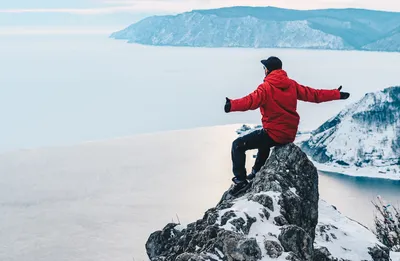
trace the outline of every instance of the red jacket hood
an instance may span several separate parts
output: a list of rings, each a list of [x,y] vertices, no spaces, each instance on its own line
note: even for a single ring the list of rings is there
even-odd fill
[[[264,78],[264,82],[268,82],[272,87],[278,88],[284,90],[290,87],[291,83],[292,83],[290,79],[288,78],[287,73],[283,70],[273,70],[269,75]]]

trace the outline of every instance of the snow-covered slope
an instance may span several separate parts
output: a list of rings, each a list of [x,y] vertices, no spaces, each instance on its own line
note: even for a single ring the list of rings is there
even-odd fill
[[[322,10],[300,11],[268,7],[262,8],[236,7],[210,10],[196,10],[172,16],[156,16],[147,18],[122,30],[111,35],[114,39],[123,39],[136,43],[154,45],[207,47],[249,47],[262,48],[266,47],[289,48],[338,49],[354,49],[377,50],[398,51],[396,47],[387,44],[393,42],[393,38],[388,38],[396,28],[400,26],[400,13],[394,13],[354,9]]]
[[[337,210],[336,207],[330,205],[323,200],[319,200],[319,221],[316,230],[315,248],[324,247],[328,249],[333,257],[345,260],[370,260],[371,258],[370,254],[364,249],[372,248],[376,245],[380,244],[374,234],[368,229],[359,223],[346,217]]]
[[[385,37],[365,46],[364,45],[364,49],[369,50],[383,51],[387,51],[400,52],[400,27],[397,28],[397,29],[391,32]]]
[[[379,92],[366,94],[360,101],[342,111],[335,117],[325,123],[312,133],[311,138],[301,144],[302,149],[315,161],[318,168],[324,170],[362,176],[369,176],[393,179],[400,179],[400,87],[391,87]]]
[[[390,256],[392,260],[393,261],[400,261],[400,252],[396,253],[395,252],[391,252],[391,256]]]
[[[377,245],[383,246],[371,231],[356,221],[350,219],[342,214],[333,206],[321,199],[318,205],[318,223],[316,229],[314,248],[322,252],[321,248],[325,248],[329,251],[331,259],[356,261],[361,260],[373,260],[369,252],[369,248],[373,249]],[[271,221],[279,215],[280,207],[278,203],[279,197],[279,193],[264,194],[269,195],[273,200],[275,211],[271,213],[269,220],[258,220],[252,225],[248,235],[249,238],[254,237],[258,242],[262,242],[269,237],[264,235],[263,231],[267,231],[271,234],[278,234],[281,228]],[[242,198],[235,202],[231,208],[220,211],[219,216],[222,217],[226,213],[233,211],[239,217],[246,217],[246,214],[252,217],[258,217],[259,213],[263,213],[263,206],[255,202]],[[228,221],[224,228],[234,232],[237,228]],[[280,257],[276,259],[265,258],[261,260],[286,260],[287,253],[283,253]],[[271,240],[277,240],[273,236],[269,236]],[[393,259],[397,253],[392,253]],[[394,258],[393,261],[400,261]]]

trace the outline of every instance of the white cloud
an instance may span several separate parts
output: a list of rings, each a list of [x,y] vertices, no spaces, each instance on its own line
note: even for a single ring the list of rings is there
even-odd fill
[[[135,11],[133,6],[114,6],[116,7],[94,8],[82,9],[64,8],[60,8],[54,9],[50,8],[46,9],[47,8],[39,9],[0,9],[0,13],[61,13],[82,14],[96,14],[113,13],[127,11]]]
[[[117,30],[119,28],[104,28],[92,27],[94,28],[86,27],[87,28],[67,27],[25,27],[11,26],[9,27],[0,27],[0,35],[89,35],[87,34],[96,35],[106,35],[113,31]]]
[[[333,8],[359,8],[374,9],[396,11],[400,11],[400,1],[396,0],[382,0],[378,1],[374,0],[305,0],[301,1],[297,0],[98,0],[98,1],[109,4],[114,4],[133,5],[147,10],[152,9],[178,10],[176,11],[199,9],[216,8],[230,6],[272,6],[295,9],[310,9]]]

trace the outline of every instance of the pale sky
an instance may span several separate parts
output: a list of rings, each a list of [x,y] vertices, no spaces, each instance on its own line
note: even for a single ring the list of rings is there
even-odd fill
[[[98,33],[98,27],[109,32],[119,30],[144,18],[152,15],[175,14],[196,9],[208,9],[233,6],[271,6],[294,9],[348,8],[360,8],[400,12],[400,0],[33,0],[0,0],[0,35],[35,33],[36,34],[50,33],[55,31],[58,33],[68,33],[80,30],[85,34],[88,30],[94,33]],[[61,27],[68,27],[63,32]]]
[[[400,12],[400,0],[302,0],[55,0],[4,0],[0,2],[0,15],[6,13],[69,13],[87,15],[117,13],[173,13],[187,11],[194,9],[204,9],[231,6],[273,6],[296,9],[342,8],[359,8],[396,11]]]

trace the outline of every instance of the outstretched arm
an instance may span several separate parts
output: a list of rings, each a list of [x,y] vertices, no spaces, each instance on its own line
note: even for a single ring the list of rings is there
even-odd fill
[[[230,104],[227,106],[225,106],[225,111],[228,112],[241,111],[254,110],[260,107],[265,102],[266,98],[266,91],[263,85],[264,84],[260,84],[257,89],[248,95],[244,97],[239,99],[235,99],[231,100],[227,99],[227,104]],[[228,106],[229,110],[226,110]]]
[[[297,96],[298,100],[306,101],[309,102],[318,103],[336,100],[342,99],[343,98],[340,92],[341,87],[338,88],[340,89],[328,90],[320,90],[298,84],[299,83],[295,82],[297,91]]]

